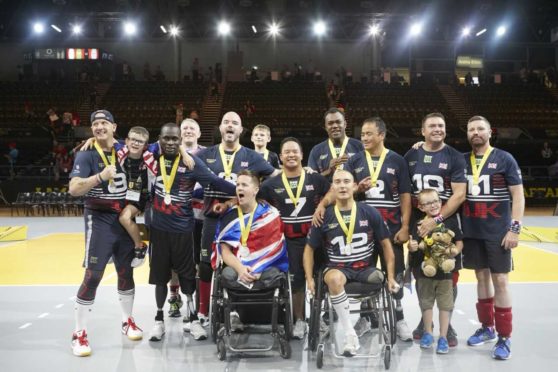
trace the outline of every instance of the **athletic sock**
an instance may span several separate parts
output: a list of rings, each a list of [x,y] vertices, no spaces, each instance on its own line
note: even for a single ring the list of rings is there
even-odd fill
[[[339,318],[340,323],[344,329],[346,334],[355,332],[353,328],[350,320],[350,316],[349,301],[345,291],[344,291],[337,295],[331,295],[331,303]]]
[[[207,282],[200,279],[199,282],[199,313],[200,313],[206,316],[209,314],[209,305],[211,286],[211,282]]]
[[[494,297],[489,297],[491,298],[479,299],[476,305],[478,317],[479,321],[482,323],[483,327],[494,327]]]
[[[169,285],[170,293],[170,297],[173,298],[177,297],[178,295],[179,285]]]
[[[133,308],[135,289],[134,288],[124,291],[118,289],[118,296],[122,311],[122,316],[123,322],[127,322],[129,317],[131,317]]]
[[[496,330],[499,336],[507,338],[511,336],[512,330],[512,307],[503,308],[499,307],[494,307],[495,325]]]
[[[92,307],[95,300],[88,301],[77,298],[75,304],[74,308],[75,324],[75,330],[76,332],[87,328],[87,321],[89,313],[92,311]]]
[[[155,321],[164,321],[164,314],[162,309],[158,309],[156,314]]]

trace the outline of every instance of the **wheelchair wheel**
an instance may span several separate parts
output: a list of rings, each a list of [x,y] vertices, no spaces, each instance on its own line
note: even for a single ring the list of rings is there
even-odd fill
[[[292,350],[288,339],[286,335],[282,337],[279,337],[279,342],[280,354],[282,358],[286,359],[290,359],[292,352]]]
[[[316,365],[318,369],[321,369],[323,366],[324,347],[324,345],[322,344],[318,346],[317,350],[316,361]]]
[[[284,324],[285,336],[287,340],[292,339],[293,335],[293,322],[292,299],[292,293],[290,280],[287,280],[288,285],[287,283],[288,289],[286,290],[285,297],[289,300],[284,306],[285,315],[284,320]]]
[[[317,346],[319,337],[320,315],[320,309],[316,307],[317,301],[315,298],[311,300],[310,312],[311,311],[309,322],[308,337],[308,349],[313,352],[316,351]]]
[[[393,346],[397,339],[397,335],[395,317],[395,309],[392,297],[388,290],[384,288],[383,291],[383,317],[383,324],[385,336],[385,343],[388,345]]]
[[[384,355],[384,365],[386,370],[388,370],[390,368],[391,360],[391,346],[387,345],[385,346]]]
[[[220,337],[217,342],[217,355],[219,360],[224,361],[226,358],[226,352],[227,352],[225,343],[222,337]]]

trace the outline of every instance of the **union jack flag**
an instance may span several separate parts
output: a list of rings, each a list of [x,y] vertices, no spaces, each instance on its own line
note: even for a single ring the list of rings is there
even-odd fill
[[[288,259],[285,240],[283,232],[283,224],[277,209],[266,203],[259,203],[255,212],[251,229],[248,237],[247,244],[249,256],[239,257],[239,249],[241,245],[241,232],[236,207],[230,209],[227,214],[233,213],[237,217],[227,223],[230,219],[225,216],[219,221],[216,232],[215,238],[213,243],[211,260],[213,268],[216,268],[217,264],[221,259],[221,243],[225,243],[232,247],[232,252],[236,255],[243,265],[250,267],[251,273],[260,273],[271,267],[275,267],[284,272],[288,272]],[[247,224],[250,214],[244,215],[245,224]],[[222,223],[226,223],[223,227]]]

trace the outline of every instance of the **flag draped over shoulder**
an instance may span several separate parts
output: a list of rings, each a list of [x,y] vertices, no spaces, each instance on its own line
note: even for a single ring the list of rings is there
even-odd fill
[[[232,247],[232,252],[236,255],[243,265],[250,267],[252,273],[260,273],[271,267],[275,267],[284,272],[288,272],[288,259],[285,240],[283,232],[283,224],[278,210],[266,203],[259,203],[255,211],[253,222],[247,242],[249,251],[249,255],[244,257],[239,257],[239,251],[241,236],[241,231],[238,217],[236,207],[231,208],[224,217],[220,219],[213,244],[212,257],[212,265],[214,269],[221,255],[221,243],[225,243]],[[246,214],[244,218],[247,225],[250,214]]]

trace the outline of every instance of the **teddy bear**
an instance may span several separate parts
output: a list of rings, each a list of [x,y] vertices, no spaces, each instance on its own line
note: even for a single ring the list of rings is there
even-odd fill
[[[452,241],[455,235],[453,231],[445,227],[444,224],[438,224],[432,231],[432,232],[419,243],[419,249],[424,250],[424,260],[422,264],[422,271],[426,277],[434,277],[439,267],[444,273],[449,273],[455,268],[455,259],[453,258],[458,252],[456,246]]]

